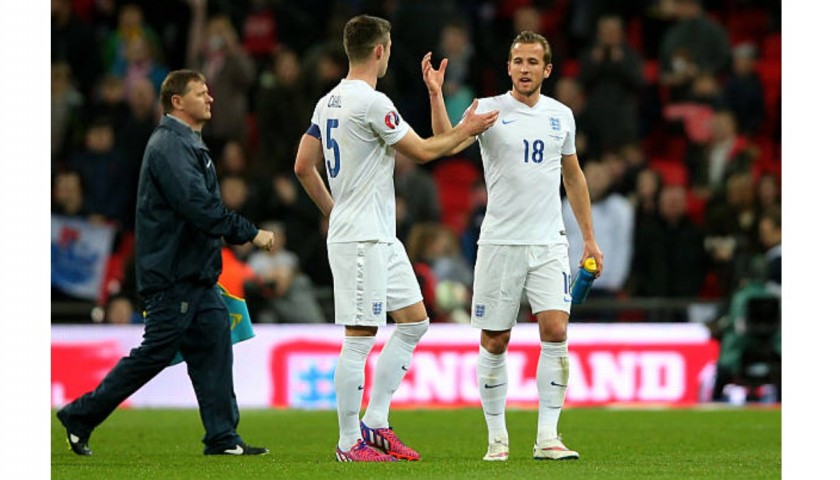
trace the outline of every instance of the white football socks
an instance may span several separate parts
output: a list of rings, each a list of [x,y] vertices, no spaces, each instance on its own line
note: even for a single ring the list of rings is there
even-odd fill
[[[488,443],[493,443],[497,439],[508,442],[508,433],[506,428],[505,411],[508,383],[508,374],[506,364],[506,353],[496,354],[491,353],[484,348],[480,346],[476,369],[477,373],[478,387],[482,406],[488,430]]]
[[[541,342],[541,351],[538,363],[536,377],[539,401],[537,439],[538,443],[558,437],[558,423],[565,397],[569,375],[569,363],[567,341],[562,342]]]
[[[419,322],[396,324],[395,330],[383,349],[377,361],[369,403],[363,419],[364,423],[371,428],[382,428],[389,427],[389,412],[391,399],[402,381],[409,368],[415,348],[429,327],[429,318]]]
[[[361,437],[359,418],[365,380],[365,366],[367,357],[375,342],[375,336],[345,336],[343,345],[336,366],[334,378],[340,436],[338,446],[342,451],[348,451]]]

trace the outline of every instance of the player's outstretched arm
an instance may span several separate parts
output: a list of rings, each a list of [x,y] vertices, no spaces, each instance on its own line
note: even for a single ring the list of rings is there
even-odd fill
[[[583,251],[578,266],[582,266],[585,259],[591,257],[595,258],[598,268],[596,276],[600,276],[603,266],[603,254],[595,239],[591,210],[591,202],[587,182],[576,154],[562,155],[562,162],[563,182],[567,193],[567,197],[583,236]]]
[[[435,135],[443,133],[453,129],[447,113],[442,88],[444,83],[445,71],[448,64],[448,59],[442,59],[438,69],[434,69],[431,62],[432,53],[428,52],[423,58],[421,62],[421,69],[424,81],[427,87],[430,101],[432,130]],[[447,155],[458,153],[469,146],[475,141],[475,137],[471,136],[449,151],[444,153]]]
[[[399,152],[414,159],[417,163],[426,163],[445,155],[466,140],[485,131],[493,125],[498,118],[499,111],[495,110],[481,114],[475,112],[479,101],[474,100],[461,122],[452,129],[425,139],[421,138],[412,129],[398,142],[393,145]]]
[[[309,196],[318,207],[324,216],[328,218],[334,205],[334,201],[323,180],[316,166],[323,160],[323,152],[320,140],[307,133],[302,136],[299,146],[295,162],[294,170],[297,177],[305,190]]]

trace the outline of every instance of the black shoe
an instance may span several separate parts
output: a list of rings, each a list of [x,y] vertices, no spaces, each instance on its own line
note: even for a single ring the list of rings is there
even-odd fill
[[[63,411],[59,410],[57,413],[57,417],[64,427],[66,432],[66,438],[71,450],[76,454],[82,456],[91,456],[92,452],[88,445],[89,438],[77,435],[71,432],[66,422],[63,417],[64,416]]]
[[[243,455],[263,455],[269,453],[269,449],[261,447],[250,446],[244,443],[241,443],[221,450],[205,452],[205,455],[232,455],[236,456]]]

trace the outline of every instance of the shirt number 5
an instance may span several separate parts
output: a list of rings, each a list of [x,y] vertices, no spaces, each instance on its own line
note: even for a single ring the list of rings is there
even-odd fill
[[[333,152],[333,160],[332,164],[328,158],[327,161],[327,169],[330,177],[334,178],[338,175],[340,168],[340,151],[338,143],[332,135],[332,129],[339,127],[339,119],[327,119],[326,144],[327,148]]]

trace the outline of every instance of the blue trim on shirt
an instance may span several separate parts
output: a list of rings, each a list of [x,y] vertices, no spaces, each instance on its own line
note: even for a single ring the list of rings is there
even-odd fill
[[[321,140],[321,134],[320,129],[318,125],[314,123],[312,123],[305,133],[310,135],[314,137],[319,140]]]

